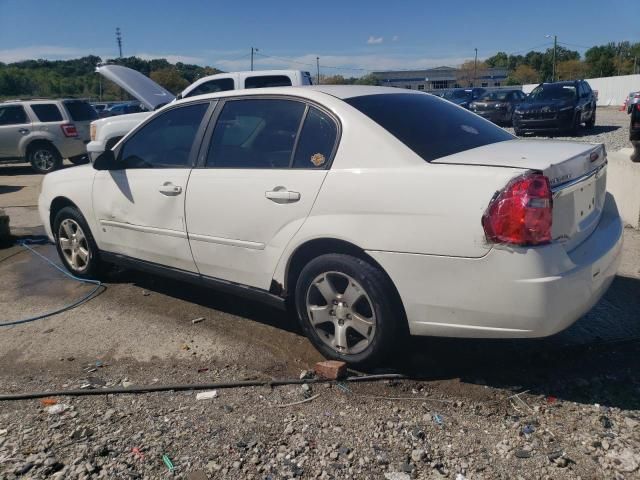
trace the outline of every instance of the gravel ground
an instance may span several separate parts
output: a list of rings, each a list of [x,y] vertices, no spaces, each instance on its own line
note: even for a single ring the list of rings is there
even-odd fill
[[[599,107],[597,111],[596,126],[592,129],[587,129],[583,127],[579,136],[571,137],[554,136],[553,139],[564,140],[571,140],[592,143],[604,143],[608,152],[613,152],[631,146],[629,139],[629,115],[613,107]],[[549,138],[549,136],[540,134],[535,137],[528,135],[523,138]],[[506,128],[509,132],[513,133],[513,128]]]

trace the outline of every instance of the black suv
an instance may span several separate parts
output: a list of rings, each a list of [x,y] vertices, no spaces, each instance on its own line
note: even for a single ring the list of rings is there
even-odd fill
[[[521,135],[526,132],[545,131],[568,131],[574,135],[583,123],[590,129],[595,125],[596,117],[596,98],[589,84],[584,80],[549,83],[543,83],[537,86],[514,111],[513,124],[516,135]]]

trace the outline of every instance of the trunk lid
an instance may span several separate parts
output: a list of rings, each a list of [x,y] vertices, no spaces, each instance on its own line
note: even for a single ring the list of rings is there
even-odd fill
[[[137,71],[120,65],[105,65],[96,67],[97,72],[118,85],[143,104],[148,109],[152,111],[161,106],[174,100],[175,96],[170,92],[159,85],[148,77]]]
[[[509,167],[537,171],[548,177],[553,191],[553,216],[552,231],[553,241],[560,243],[569,251],[576,247],[590,235],[597,226],[601,216],[606,193],[606,153],[604,145],[561,141],[519,140],[511,140],[488,145],[432,161],[433,164],[485,165],[492,167]]]

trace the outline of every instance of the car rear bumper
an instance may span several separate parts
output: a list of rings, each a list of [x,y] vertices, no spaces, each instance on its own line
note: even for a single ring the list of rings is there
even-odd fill
[[[591,236],[571,252],[566,252],[561,243],[531,248],[509,248],[505,246],[496,246],[484,257],[476,259],[372,251],[368,252],[387,272],[399,291],[408,319],[410,332],[414,335],[481,338],[519,338],[548,336],[567,328],[593,307],[607,290],[616,274],[622,247],[623,226],[613,197],[608,193],[600,223]]]

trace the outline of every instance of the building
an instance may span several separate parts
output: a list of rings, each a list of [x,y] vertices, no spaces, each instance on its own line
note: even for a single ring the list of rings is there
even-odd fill
[[[469,72],[453,67],[443,66],[424,70],[390,71],[373,72],[373,76],[379,79],[382,86],[387,86],[420,90],[434,90],[467,87],[471,86],[486,87],[499,87],[505,85],[509,70],[502,68],[490,68],[478,70],[476,81],[469,77]]]

